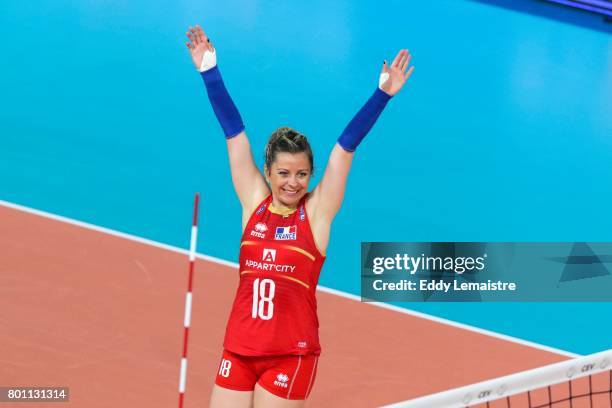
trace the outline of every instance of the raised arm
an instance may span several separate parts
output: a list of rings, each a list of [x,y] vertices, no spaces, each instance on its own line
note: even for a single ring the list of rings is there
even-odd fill
[[[330,155],[328,163],[321,181],[313,191],[310,205],[313,221],[324,230],[328,230],[331,223],[342,203],[348,175],[356,148],[372,127],[390,99],[399,92],[413,71],[413,66],[409,67],[411,56],[407,50],[400,50],[390,67],[384,62],[380,75],[379,84],[374,93],[347,126],[339,138]],[[326,244],[327,238],[322,239]]]
[[[262,174],[256,167],[240,114],[229,94],[224,83],[216,61],[216,50],[200,26],[196,24],[195,28],[190,27],[187,35],[190,41],[186,43],[195,66],[201,74],[204,82],[211,105],[226,137],[233,185],[243,208],[243,219],[245,214],[250,214],[256,205],[269,193],[269,189]]]

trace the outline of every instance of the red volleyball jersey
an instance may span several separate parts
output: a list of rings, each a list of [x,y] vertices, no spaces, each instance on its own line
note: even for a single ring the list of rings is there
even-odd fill
[[[239,285],[228,322],[223,348],[235,353],[248,356],[259,356],[320,353],[318,330],[317,306],[315,292],[324,259],[316,247],[305,208],[305,196],[300,202],[296,211],[286,217],[269,211],[272,200],[271,194],[257,208],[248,221],[241,240],[239,267]]]

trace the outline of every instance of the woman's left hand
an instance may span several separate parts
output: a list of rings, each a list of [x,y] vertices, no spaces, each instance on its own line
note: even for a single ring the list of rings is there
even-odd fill
[[[411,59],[411,55],[409,51],[404,49],[405,50],[400,50],[390,67],[385,60],[381,72],[380,89],[391,96],[393,96],[399,92],[414,70],[414,66],[409,66]]]

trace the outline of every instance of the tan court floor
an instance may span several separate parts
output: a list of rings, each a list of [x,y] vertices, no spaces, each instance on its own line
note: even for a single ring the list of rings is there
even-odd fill
[[[52,406],[88,407],[176,407],[178,399],[178,383],[188,259],[185,255],[9,208],[0,205],[0,386],[70,386],[70,403]],[[373,407],[563,360],[568,357],[326,293],[318,292],[322,352],[317,379],[307,407]],[[206,407],[219,360],[224,329],[238,278],[235,268],[199,260],[196,267],[185,407]],[[51,405],[25,403],[17,406],[21,408]]]

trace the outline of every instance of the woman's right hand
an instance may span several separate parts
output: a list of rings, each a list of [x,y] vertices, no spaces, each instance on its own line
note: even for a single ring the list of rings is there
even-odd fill
[[[202,64],[204,55],[207,51],[214,54],[215,52],[214,48],[210,40],[206,35],[202,28],[198,25],[194,27],[190,27],[186,34],[190,41],[186,42],[186,46],[187,46],[191,55],[193,63],[198,70],[202,71]],[[215,63],[216,65],[216,58]]]

